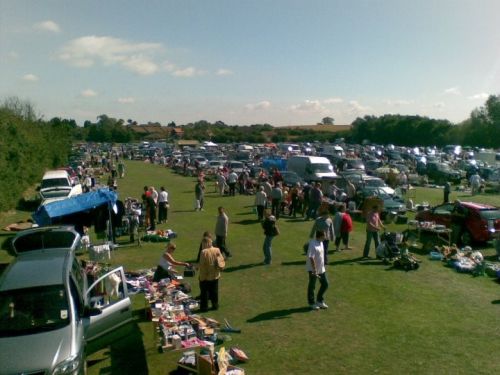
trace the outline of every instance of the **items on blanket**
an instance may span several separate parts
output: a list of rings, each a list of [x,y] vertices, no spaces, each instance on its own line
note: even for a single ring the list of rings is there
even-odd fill
[[[173,231],[170,229],[166,229],[168,230],[163,230],[149,231],[143,236],[141,240],[143,241],[150,242],[169,242],[172,238],[176,238],[177,234]]]
[[[450,246],[435,246],[429,255],[430,259],[436,260],[440,259],[458,272],[465,273],[470,273],[475,276],[487,275],[491,277],[496,277],[497,270],[500,270],[500,264],[492,262],[485,262],[483,254],[479,251],[475,251],[469,246],[460,249],[455,245]]]

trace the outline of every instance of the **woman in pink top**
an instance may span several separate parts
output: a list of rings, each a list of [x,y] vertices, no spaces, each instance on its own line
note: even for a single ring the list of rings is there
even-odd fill
[[[363,253],[363,258],[367,260],[368,256],[372,239],[374,240],[376,249],[379,245],[380,241],[379,235],[379,231],[384,228],[384,226],[380,218],[378,207],[377,205],[374,205],[367,215],[366,218],[367,225],[366,226],[366,240]]]

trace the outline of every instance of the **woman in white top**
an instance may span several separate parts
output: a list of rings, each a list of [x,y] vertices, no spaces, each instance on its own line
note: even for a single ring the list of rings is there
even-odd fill
[[[173,252],[174,252],[177,246],[173,243],[169,243],[166,248],[164,253],[160,259],[156,270],[153,277],[153,281],[159,281],[164,278],[168,277],[177,272],[171,266],[182,266],[189,267],[190,265],[189,263],[185,262],[176,261],[173,256]]]

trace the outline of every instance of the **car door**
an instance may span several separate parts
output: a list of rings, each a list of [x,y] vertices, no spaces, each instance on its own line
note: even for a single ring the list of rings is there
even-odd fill
[[[438,206],[437,206],[432,210],[433,212],[432,217],[431,219],[436,222],[436,224],[444,225],[448,228],[450,228],[451,224],[452,212],[454,208],[454,204],[448,203]]]
[[[93,282],[89,287],[85,295],[86,308],[91,312],[84,318],[86,340],[89,341],[99,337],[123,325],[132,320],[132,314],[131,301],[129,296],[123,267],[119,267],[105,273]]]

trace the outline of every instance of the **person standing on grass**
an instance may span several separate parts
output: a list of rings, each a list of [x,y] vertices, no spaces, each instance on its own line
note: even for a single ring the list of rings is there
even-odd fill
[[[341,214],[342,212],[342,217],[340,231],[340,237],[342,240],[344,246],[343,250],[351,250],[351,247],[349,247],[349,240],[350,232],[352,232],[353,228],[353,224],[352,219],[348,211],[346,211],[346,207],[344,203],[340,208]],[[337,249],[340,244],[340,240],[338,244],[336,238],[336,243]]]
[[[272,190],[271,194],[271,198],[272,214],[275,215],[276,219],[279,219],[280,215],[281,205],[281,203],[283,199],[283,192],[281,188],[281,184],[279,181]]]
[[[217,310],[219,306],[218,283],[219,285],[220,272],[224,269],[225,265],[224,257],[222,255],[220,251],[217,247],[212,246],[212,240],[206,236],[202,241],[202,250],[200,255],[199,270],[200,303],[200,312],[204,312],[208,311],[208,300],[210,300],[212,305],[212,310]]]
[[[307,254],[306,267],[308,272],[309,278],[307,290],[307,298],[309,305],[312,310],[327,309],[328,307],[324,300],[324,294],[328,288],[329,284],[327,278],[323,255],[324,254],[323,243],[325,236],[324,232],[318,230],[315,235],[315,239],[311,239],[309,242]],[[315,300],[315,294],[316,280],[319,280],[320,286]]]
[[[161,223],[165,223],[168,219],[168,193],[162,185],[160,188],[160,192],[158,198],[158,222]]]
[[[445,203],[449,203],[449,196],[451,192],[451,185],[449,181],[446,181],[445,185],[444,186],[443,192],[444,196],[443,201]]]
[[[377,205],[373,205],[371,210],[368,213],[366,217],[366,241],[364,247],[363,255],[363,259],[367,259],[369,254],[372,238],[375,244],[375,250],[379,246],[380,242],[380,238],[379,234],[380,230],[385,228],[380,218],[379,210]]]
[[[229,174],[227,180],[229,188],[229,195],[231,196],[235,196],[235,194],[236,184],[238,180],[238,176],[234,170],[232,170]]]
[[[195,194],[196,204],[195,211],[197,210],[201,211],[203,210],[204,202],[204,192],[205,188],[203,183],[202,180],[198,180],[195,186]]]
[[[311,189],[309,195],[309,208],[306,216],[306,220],[309,220],[310,218],[315,219],[317,215],[317,212],[322,203],[323,195],[321,188],[321,184],[320,182],[316,182]]]
[[[264,186],[261,185],[258,191],[255,196],[255,204],[259,221],[262,221],[264,217],[264,211],[266,207],[267,203],[267,196],[264,190]]]
[[[228,232],[228,217],[225,211],[224,207],[220,206],[218,209],[218,214],[216,222],[215,231],[216,239],[215,244],[227,258],[232,256],[228,250],[226,244],[226,240]]]
[[[324,264],[328,264],[328,254],[329,242],[334,240],[335,236],[334,224],[332,219],[331,219],[328,211],[329,210],[325,209],[320,212],[320,216],[316,219],[311,229],[310,236],[311,240],[319,230],[324,233],[323,247],[324,252],[323,261],[324,259]]]
[[[220,196],[223,196],[225,191],[226,185],[226,179],[222,171],[219,171],[217,174],[217,185],[218,191]]]
[[[264,260],[263,264],[270,265],[272,261],[272,240],[280,233],[276,223],[276,218],[272,215],[270,210],[266,208],[264,216],[265,217],[261,224],[264,231],[265,238],[263,245]]]

